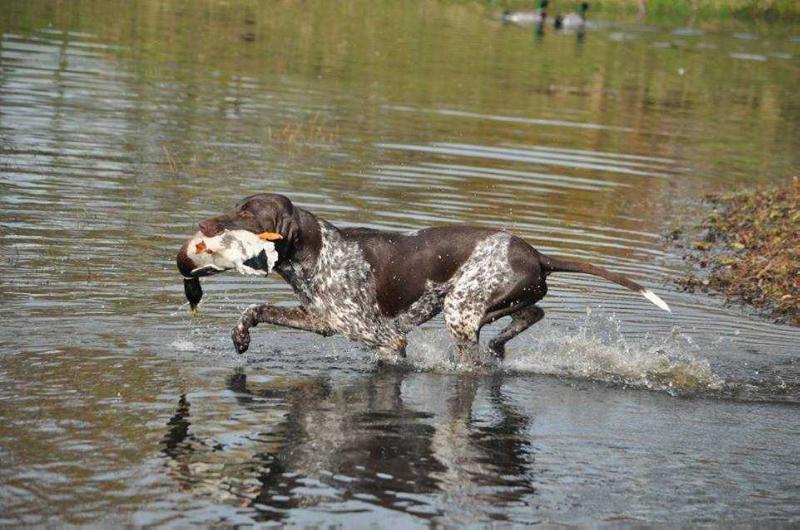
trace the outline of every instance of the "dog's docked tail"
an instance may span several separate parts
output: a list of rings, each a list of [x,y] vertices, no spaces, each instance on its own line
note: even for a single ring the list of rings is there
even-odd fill
[[[648,300],[660,308],[668,312],[672,312],[669,306],[658,296],[650,290],[645,288],[637,283],[620,274],[584,262],[563,260],[541,255],[541,263],[546,274],[554,272],[570,272],[583,273],[598,276],[623,286],[631,290],[638,292]]]

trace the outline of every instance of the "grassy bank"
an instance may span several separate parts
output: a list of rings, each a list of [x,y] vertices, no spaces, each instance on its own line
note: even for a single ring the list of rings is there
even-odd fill
[[[726,299],[742,301],[794,325],[800,325],[800,178],[795,177],[786,184],[767,189],[731,195],[711,196],[707,198],[713,209],[702,222],[703,238],[686,244],[689,259],[708,273],[692,272],[679,280],[684,289],[692,291],[712,289],[725,295]]]

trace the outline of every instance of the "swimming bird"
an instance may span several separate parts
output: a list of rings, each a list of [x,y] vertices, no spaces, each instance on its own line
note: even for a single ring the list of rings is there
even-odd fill
[[[505,23],[511,23],[524,26],[531,25],[543,25],[546,19],[546,9],[549,3],[549,0],[540,0],[538,4],[538,9],[534,10],[513,11],[507,10],[502,13],[500,20]]]
[[[583,1],[578,7],[577,12],[569,13],[565,15],[557,15],[554,20],[554,28],[559,30],[562,29],[576,31],[582,31],[585,27],[586,22],[585,18],[585,14],[589,7],[588,2]]]

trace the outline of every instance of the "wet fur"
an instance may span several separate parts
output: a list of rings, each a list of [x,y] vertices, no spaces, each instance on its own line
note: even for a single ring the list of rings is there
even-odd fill
[[[260,323],[268,323],[310,331],[324,335],[342,334],[379,352],[382,359],[393,361],[405,356],[406,333],[443,311],[446,326],[456,346],[461,363],[472,365],[478,361],[479,334],[483,325],[509,315],[513,319],[490,343],[490,351],[503,358],[505,343],[542,318],[545,313],[535,305],[547,293],[546,274],[559,270],[597,274],[616,281],[622,277],[631,289],[645,290],[630,280],[591,265],[554,260],[542,255],[524,241],[504,231],[466,226],[435,227],[408,233],[391,232],[360,228],[338,228],[291,203],[287,197],[271,194],[260,194],[243,199],[232,212],[203,221],[199,227],[209,238],[224,230],[245,229],[255,232],[276,231],[284,237],[276,245],[279,256],[275,269],[292,287],[301,302],[300,307],[286,308],[268,305],[252,306],[244,312],[232,335],[237,351],[246,351],[250,341],[249,329]]]

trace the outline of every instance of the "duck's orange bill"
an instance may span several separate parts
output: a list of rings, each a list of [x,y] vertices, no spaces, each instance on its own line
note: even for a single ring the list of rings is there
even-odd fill
[[[195,250],[196,254],[200,254],[202,252],[207,249],[207,247],[204,241],[199,241],[201,242],[195,245]]]
[[[263,232],[258,234],[258,237],[263,240],[272,241],[281,240],[284,238],[281,234],[273,232]]]

